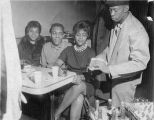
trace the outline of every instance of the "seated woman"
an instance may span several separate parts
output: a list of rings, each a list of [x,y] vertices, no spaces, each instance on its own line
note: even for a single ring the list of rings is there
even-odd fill
[[[60,115],[67,107],[71,106],[70,115],[70,120],[79,120],[83,103],[83,94],[86,94],[86,84],[84,75],[82,73],[86,71],[88,65],[89,65],[91,58],[95,56],[95,54],[93,50],[87,46],[87,40],[90,34],[90,28],[89,23],[88,25],[86,21],[79,21],[74,25],[73,30],[75,37],[76,44],[74,46],[70,46],[63,50],[63,51],[60,55],[58,61],[57,59],[57,64],[58,66],[62,66],[65,64],[68,68],[68,70],[72,71],[77,73],[77,76],[75,80],[74,81],[73,85],[69,88],[65,94],[62,102],[58,108],[55,114],[55,119],[57,120],[60,116]]]
[[[25,29],[25,35],[21,40],[18,46],[19,51],[19,55],[21,62],[32,65],[36,65],[36,66],[40,65],[40,59],[42,47],[44,43],[44,40],[42,36],[40,35],[41,31],[41,26],[39,22],[37,21],[30,21],[27,25]],[[28,102],[27,104],[22,104],[23,113],[30,115],[31,117],[35,117],[35,116],[40,120],[50,120],[50,97],[48,94],[40,95],[33,95],[25,93],[24,94]]]
[[[39,22],[37,21],[30,21],[27,25],[25,29],[25,36],[21,38],[21,40],[18,46],[19,51],[19,55],[21,62],[23,62],[34,65],[40,65],[40,60],[41,52],[44,42],[45,42],[42,36],[40,35],[41,31],[41,26]]]

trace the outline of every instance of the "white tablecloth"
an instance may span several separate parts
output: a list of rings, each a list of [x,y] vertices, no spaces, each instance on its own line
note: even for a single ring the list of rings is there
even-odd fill
[[[32,68],[34,69],[30,71],[32,72],[24,72],[22,73],[23,81],[22,91],[27,93],[36,95],[48,93],[56,89],[68,84],[72,82],[76,74],[73,72],[68,71],[67,74],[67,76],[63,77],[58,77],[58,79],[56,80],[54,80],[51,73],[52,73],[52,70],[48,68],[47,68],[35,67],[37,68]],[[40,84],[36,84],[33,80],[30,80],[30,74],[34,74],[32,73],[36,71],[41,71],[42,73],[42,80]]]

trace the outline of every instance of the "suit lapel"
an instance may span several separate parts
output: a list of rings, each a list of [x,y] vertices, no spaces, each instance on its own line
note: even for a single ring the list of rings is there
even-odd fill
[[[114,33],[114,32],[113,28],[110,35],[110,40],[109,45],[110,47],[110,42],[113,42],[111,41]],[[112,52],[111,48],[110,48],[108,56],[108,60],[112,59],[111,58]]]

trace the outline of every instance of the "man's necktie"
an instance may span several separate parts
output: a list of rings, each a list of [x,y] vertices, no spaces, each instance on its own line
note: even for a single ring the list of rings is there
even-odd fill
[[[116,44],[118,37],[119,34],[121,29],[121,24],[117,24],[113,30],[113,33],[110,45],[110,56],[108,57],[111,57],[115,46],[116,46]]]
[[[116,36],[117,38],[118,36],[121,28],[121,24],[117,24],[115,27],[114,31]]]

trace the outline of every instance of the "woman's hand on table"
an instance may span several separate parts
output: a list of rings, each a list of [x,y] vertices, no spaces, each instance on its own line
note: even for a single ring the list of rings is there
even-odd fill
[[[80,84],[84,79],[85,81],[85,79],[84,75],[79,75],[75,76],[75,77],[73,81],[74,84]]]

